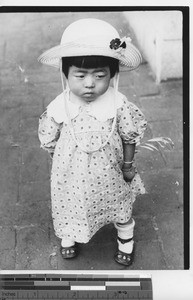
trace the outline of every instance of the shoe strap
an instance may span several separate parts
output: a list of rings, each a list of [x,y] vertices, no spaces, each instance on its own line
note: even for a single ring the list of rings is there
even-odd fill
[[[133,237],[128,239],[123,239],[118,236],[117,235],[117,239],[123,244],[127,243],[133,240]]]

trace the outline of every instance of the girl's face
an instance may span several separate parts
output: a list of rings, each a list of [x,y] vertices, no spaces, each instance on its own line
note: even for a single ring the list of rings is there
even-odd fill
[[[92,69],[80,68],[74,66],[70,66],[72,67],[69,67],[68,80],[69,87],[71,92],[76,96],[77,96],[82,100],[89,102],[96,100],[97,98],[106,92],[109,86],[111,78],[110,75],[110,71],[109,67],[95,68]]]

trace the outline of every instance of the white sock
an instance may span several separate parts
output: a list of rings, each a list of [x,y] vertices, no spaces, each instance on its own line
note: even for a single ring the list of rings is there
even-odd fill
[[[135,223],[134,219],[132,219],[132,223],[130,224],[124,224],[116,223],[114,224],[116,229],[117,229],[118,233],[118,237],[119,237],[126,240],[134,237],[133,236],[133,235]],[[134,241],[132,240],[128,242],[123,244],[118,240],[117,239],[118,245],[118,249],[123,252],[130,254],[133,250]]]
[[[118,245],[118,249],[121,251],[129,254],[132,253],[133,249],[134,240],[133,242],[133,240],[124,244],[123,244],[118,240],[117,239]]]
[[[61,244],[62,247],[70,247],[74,245],[75,243],[75,242],[69,239],[62,239]]]

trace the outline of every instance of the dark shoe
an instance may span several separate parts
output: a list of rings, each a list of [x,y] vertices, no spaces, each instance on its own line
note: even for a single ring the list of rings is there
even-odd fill
[[[76,257],[78,253],[76,243],[75,245],[68,247],[62,247],[61,245],[60,252],[61,254],[63,259],[68,259]]]
[[[133,252],[129,254],[121,251],[119,250],[118,250],[114,257],[116,262],[122,265],[129,266],[133,263],[134,254],[134,250]]]
[[[130,253],[129,254],[121,251],[119,249],[116,253],[114,257],[115,261],[120,264],[122,265],[129,266],[133,263],[134,255],[134,248],[133,251]],[[124,244],[131,241],[132,239],[133,238],[125,240],[124,240],[118,237],[116,238],[123,244]]]

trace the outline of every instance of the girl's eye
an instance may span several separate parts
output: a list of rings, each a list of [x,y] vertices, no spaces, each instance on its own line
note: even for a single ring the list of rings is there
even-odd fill
[[[101,78],[105,77],[105,74],[96,74],[96,78]]]
[[[75,77],[83,79],[81,78],[84,78],[84,75],[75,75]]]

